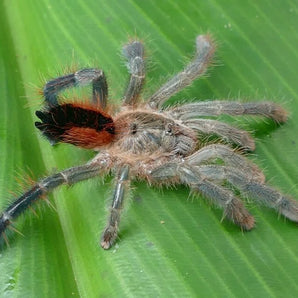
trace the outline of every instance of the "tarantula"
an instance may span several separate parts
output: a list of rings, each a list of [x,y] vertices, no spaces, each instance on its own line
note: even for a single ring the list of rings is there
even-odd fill
[[[165,101],[205,73],[215,51],[215,44],[208,35],[201,35],[196,38],[196,54],[192,61],[179,73],[175,75],[146,101],[141,100],[140,94],[145,78],[144,44],[136,40],[123,46],[123,54],[127,61],[130,79],[120,107],[113,113],[107,108],[108,88],[106,78],[103,71],[95,68],[82,69],[74,73],[56,78],[46,83],[43,90],[46,106],[35,114],[41,121],[34,124],[52,144],[59,142],[69,143],[81,147],[98,151],[97,155],[84,165],[70,168],[42,179],[8,206],[0,218],[0,232],[5,238],[5,231],[14,219],[40,198],[62,184],[70,185],[95,176],[107,174],[111,172],[115,174],[115,188],[107,224],[101,236],[100,245],[105,249],[111,248],[117,237],[123,203],[132,179],[142,179],[153,185],[185,184],[193,191],[199,193],[224,210],[224,216],[244,230],[251,230],[255,225],[254,217],[248,212],[243,203],[228,185],[236,187],[242,196],[248,196],[276,210],[292,221],[298,221],[298,202],[265,184],[265,178],[261,170],[238,151],[229,145],[231,143],[245,150],[254,150],[255,144],[249,133],[213,119],[206,119],[205,116],[232,115],[257,115],[271,118],[279,123],[286,122],[287,114],[283,108],[272,102],[251,102],[247,103],[219,100],[188,103],[171,107],[161,107]],[[84,85],[92,83],[93,91],[91,103],[65,103],[59,102],[58,94],[67,88]],[[218,135],[220,142],[204,144],[202,135]]]

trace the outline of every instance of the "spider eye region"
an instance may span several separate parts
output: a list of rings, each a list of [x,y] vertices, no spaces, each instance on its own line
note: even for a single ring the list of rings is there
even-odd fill
[[[132,134],[136,134],[138,129],[138,127],[136,123],[132,123],[130,126],[131,135]]]
[[[50,107],[48,109],[41,111],[36,111],[36,116],[43,122],[36,122],[35,126],[48,138],[51,143],[61,142],[68,143],[81,147],[91,149],[109,144],[114,138],[115,132],[114,120],[107,114],[96,108],[78,104],[67,103]]]
[[[165,133],[168,135],[172,135],[173,133],[173,124],[172,123],[168,123],[165,128]]]

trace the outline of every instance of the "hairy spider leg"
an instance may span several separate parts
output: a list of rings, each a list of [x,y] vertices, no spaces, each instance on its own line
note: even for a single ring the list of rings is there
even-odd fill
[[[242,147],[247,150],[255,150],[255,143],[254,141],[248,132],[233,127],[220,121],[209,119],[193,119],[195,118],[205,116],[218,116],[223,114],[235,116],[244,115],[256,115],[270,118],[279,123],[284,123],[287,119],[287,113],[283,108],[276,104],[271,102],[252,102],[244,103],[232,101],[216,100],[218,101],[208,101],[191,103],[176,107],[167,109],[167,113],[172,117],[176,119],[182,120],[184,124],[193,129],[201,132],[205,134],[216,134],[225,140],[230,141]]]
[[[209,180],[217,180],[222,181],[226,180],[240,190],[242,195],[248,196],[260,203],[277,211],[281,214],[293,221],[298,222],[298,202],[289,197],[286,196],[274,189],[265,184],[259,182],[246,172],[238,168],[229,167],[216,165],[204,165],[197,168],[200,173],[205,176]]]
[[[109,249],[113,244],[117,236],[119,227],[121,211],[123,204],[124,199],[126,194],[130,183],[129,176],[129,165],[123,165],[120,169],[117,176],[116,181],[116,186],[113,195],[112,205],[110,210],[110,214],[108,220],[107,225],[103,232],[101,237],[100,244],[104,249]]]
[[[233,192],[218,185],[210,181],[197,170],[193,167],[186,164],[180,166],[174,163],[168,163],[151,171],[151,179],[156,182],[169,181],[174,180],[189,186],[194,191],[202,194],[214,204],[224,209],[224,217],[226,217],[245,230],[250,230],[254,227],[255,221],[253,216],[248,212],[243,203],[238,197],[233,194]]]
[[[2,235],[6,229],[12,222],[16,218],[25,211],[42,196],[52,191],[57,187],[63,184],[72,185],[80,181],[85,180],[90,178],[101,174],[107,171],[108,161],[105,156],[100,162],[93,163],[89,163],[85,165],[74,167],[67,169],[55,174],[41,180],[32,187],[26,192],[10,204],[2,214],[0,218],[0,235]]]
[[[133,42],[126,44],[123,48],[122,52],[123,56],[127,59],[127,67],[130,74],[130,79],[127,88],[123,97],[123,102],[128,105],[132,105],[136,104],[139,98],[141,90],[143,86],[145,79],[145,69],[144,52],[144,48],[143,44],[139,41],[133,41]]]
[[[159,109],[164,102],[172,96],[184,88],[192,83],[192,81],[201,76],[206,72],[208,64],[209,64],[213,56],[215,49],[215,45],[210,36],[206,35],[199,35],[196,39],[196,54],[193,60],[186,66],[184,70],[180,72],[173,77],[167,82],[157,91],[152,95],[149,99],[148,105],[152,108]]]
[[[208,101],[191,103],[183,105],[168,109],[169,114],[176,119],[187,120],[203,116],[217,116],[225,114],[226,115],[236,116],[247,115],[263,116],[269,118],[270,118],[279,123],[284,123],[287,119],[287,112],[280,106],[272,102],[249,102],[245,103],[234,101],[217,100],[213,101]]]
[[[192,166],[197,166],[208,163],[213,162],[219,159],[223,161],[225,165],[228,165],[246,172],[248,174],[252,176],[261,183],[265,182],[265,177],[262,171],[256,165],[251,162],[246,158],[228,147],[224,145],[218,144],[212,144],[204,147],[197,151],[191,155],[185,158],[185,161]]]
[[[45,99],[46,103],[50,106],[54,106],[58,105],[58,93],[68,88],[87,85],[87,84],[92,83],[93,90],[92,91],[92,102],[95,106],[100,108],[105,109],[107,103],[108,91],[108,87],[105,75],[103,71],[99,69],[93,68],[86,68],[78,71],[74,73],[62,76],[54,79],[46,83],[44,87],[43,92]]]
[[[236,128],[223,122],[211,119],[190,119],[192,120],[183,121],[183,124],[205,135],[210,135],[215,134],[225,141],[233,143],[242,147],[243,149],[253,151],[255,148],[255,143],[253,139],[250,134],[246,131]]]

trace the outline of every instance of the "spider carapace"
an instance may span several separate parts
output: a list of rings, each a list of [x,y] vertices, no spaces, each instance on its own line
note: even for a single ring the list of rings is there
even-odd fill
[[[273,102],[247,102],[220,100],[207,100],[166,107],[162,105],[176,93],[204,74],[212,58],[215,48],[214,42],[208,35],[201,35],[196,38],[196,53],[193,59],[182,71],[175,75],[151,96],[147,100],[143,100],[140,95],[145,79],[145,64],[143,43],[134,40],[123,47],[123,54],[127,61],[130,79],[122,100],[122,104],[112,112],[108,104],[108,90],[106,78],[102,70],[93,68],[83,69],[71,74],[65,75],[47,82],[43,90],[45,101],[44,109],[35,113],[40,120],[34,124],[52,144],[62,142],[97,151],[97,155],[84,165],[73,167],[54,174],[41,180],[9,205],[0,217],[0,235],[5,236],[5,230],[12,225],[12,221],[40,198],[62,184],[71,185],[89,178],[110,173],[115,174],[115,188],[107,224],[101,236],[100,244],[105,249],[111,248],[117,237],[119,227],[121,210],[132,179],[142,179],[154,185],[186,184],[193,192],[199,193],[224,210],[224,216],[244,230],[251,230],[255,224],[254,217],[249,213],[239,196],[249,197],[274,209],[293,221],[298,221],[298,202],[266,184],[262,171],[239,152],[255,150],[254,140],[248,132],[214,119],[214,116],[225,114],[235,116],[248,115],[268,117],[279,123],[286,122],[287,114],[283,108]],[[89,103],[63,103],[58,94],[66,88],[85,85],[92,84],[92,97]],[[213,143],[203,143],[208,135],[219,136]]]

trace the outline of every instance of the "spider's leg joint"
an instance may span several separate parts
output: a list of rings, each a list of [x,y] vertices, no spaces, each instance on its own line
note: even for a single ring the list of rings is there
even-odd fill
[[[81,86],[88,84],[91,81],[98,79],[98,78],[103,76],[104,74],[102,70],[94,68],[87,68],[79,70],[73,74],[76,80],[76,83]]]

